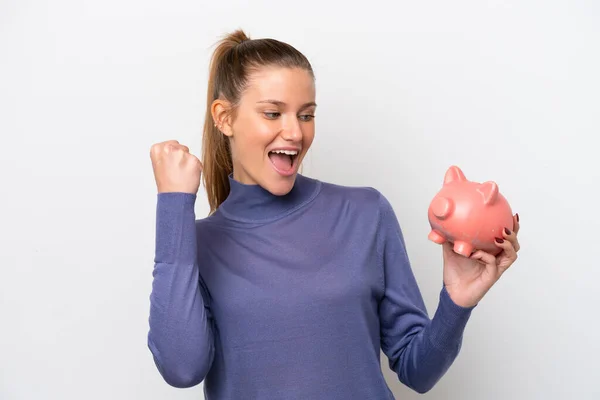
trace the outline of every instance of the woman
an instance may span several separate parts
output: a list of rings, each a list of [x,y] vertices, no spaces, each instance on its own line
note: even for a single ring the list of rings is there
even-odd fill
[[[458,355],[465,326],[475,305],[516,259],[518,219],[515,215],[515,232],[506,231],[496,244],[504,251],[496,257],[478,250],[468,258],[454,253],[449,245],[444,245],[443,284],[436,313],[430,320],[411,268],[400,227],[389,201],[375,189],[340,186],[305,177],[297,171],[314,138],[315,90],[313,71],[307,59],[292,46],[275,40],[251,40],[241,31],[236,31],[219,43],[211,63],[203,144],[203,163],[175,140],[153,145],[151,155],[158,191],[156,244],[148,344],[161,375],[173,387],[191,387],[203,381],[207,400],[274,399],[330,400],[341,399],[393,399],[380,368],[380,348],[389,358],[391,367],[403,383],[421,394],[433,388]],[[202,174],[212,212],[207,218],[195,220],[194,205]]]

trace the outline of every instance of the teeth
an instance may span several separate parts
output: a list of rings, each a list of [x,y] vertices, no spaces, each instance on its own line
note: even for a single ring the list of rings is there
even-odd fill
[[[290,155],[297,155],[298,153],[297,151],[291,150],[275,150],[271,152],[276,153]]]

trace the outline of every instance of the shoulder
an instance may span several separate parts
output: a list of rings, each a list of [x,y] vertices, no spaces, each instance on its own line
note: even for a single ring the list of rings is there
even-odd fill
[[[200,232],[205,231],[211,231],[218,230],[223,224],[223,218],[217,213],[213,213],[206,216],[195,219],[196,230]]]
[[[321,195],[325,201],[332,205],[343,205],[357,209],[363,212],[372,212],[380,216],[383,213],[393,212],[391,204],[387,197],[383,194],[381,190],[371,186],[358,186],[344,185],[331,182],[321,181],[322,186]]]
[[[375,237],[379,240],[386,240],[390,236],[403,238],[397,215],[391,202],[381,190],[371,186],[354,186],[342,185],[323,181],[322,186],[320,203],[325,215],[336,214],[339,220],[343,219],[351,222],[349,226],[355,227],[361,234],[365,238],[369,236]]]

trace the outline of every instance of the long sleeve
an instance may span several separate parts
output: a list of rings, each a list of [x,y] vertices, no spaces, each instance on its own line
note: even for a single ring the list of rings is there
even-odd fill
[[[473,308],[466,308],[459,306],[453,302],[445,288],[441,289],[438,308],[433,318],[429,317],[409,261],[402,232],[393,209],[385,197],[380,196],[380,236],[378,242],[382,258],[385,289],[385,293],[380,305],[381,337],[382,349],[389,359],[389,366],[395,372],[402,383],[419,393],[426,393],[442,378],[456,358],[461,348],[463,333]]]
[[[160,373],[167,383],[175,387],[190,387],[198,384],[204,379],[210,368],[214,357],[214,346],[209,314],[203,297],[197,258],[197,248],[194,203],[197,196],[185,193],[159,193],[157,200],[155,255],[149,319],[148,346]]]

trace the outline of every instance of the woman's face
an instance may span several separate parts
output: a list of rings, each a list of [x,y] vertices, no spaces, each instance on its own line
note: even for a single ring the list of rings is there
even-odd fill
[[[244,184],[257,184],[276,195],[287,194],[293,187],[298,169],[313,141],[315,132],[314,114],[316,109],[314,80],[308,71],[297,68],[270,67],[258,70],[250,76],[247,89],[242,95],[232,123],[221,127],[222,132],[229,137],[232,154],[234,179]]]

